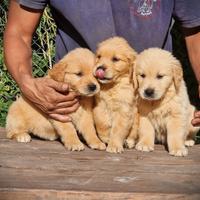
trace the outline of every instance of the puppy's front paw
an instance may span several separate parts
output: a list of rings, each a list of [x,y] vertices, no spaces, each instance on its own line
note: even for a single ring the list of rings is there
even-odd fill
[[[191,139],[190,140],[186,140],[185,142],[185,146],[190,147],[194,145],[195,143],[195,141]]]
[[[109,142],[109,140],[110,138],[106,136],[99,136],[100,140],[105,144],[108,144]]]
[[[79,141],[76,141],[72,142],[65,142],[65,144],[64,144],[66,148],[70,151],[80,151],[84,150],[85,146],[84,148],[84,144]]]
[[[141,142],[138,142],[135,148],[137,148],[135,149],[139,151],[150,152],[154,150],[154,145]]]
[[[16,134],[16,139],[18,142],[27,143],[31,141],[31,136],[29,134],[25,133],[17,135]]]
[[[130,149],[135,147],[135,140],[133,139],[127,138],[125,141],[124,145],[126,145],[124,146]]]
[[[105,150],[106,149],[106,145],[103,143],[99,141],[99,142],[94,143],[89,145],[91,147],[89,148],[100,150]]]
[[[114,153],[122,153],[124,150],[123,145],[115,142],[110,141],[108,144],[107,148],[106,149],[107,152]]]
[[[175,156],[187,156],[188,154],[188,149],[184,146],[180,147],[182,148],[173,149],[169,151],[169,154]]]

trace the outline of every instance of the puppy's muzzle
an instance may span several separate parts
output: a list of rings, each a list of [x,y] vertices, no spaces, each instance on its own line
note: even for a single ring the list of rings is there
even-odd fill
[[[105,69],[106,69],[104,65],[102,65],[96,68],[98,69],[95,70],[99,70],[100,69],[105,71]]]
[[[155,93],[154,89],[150,88],[148,88],[144,90],[144,93],[145,97],[152,98],[153,98]]]
[[[88,91],[91,92],[95,92],[97,88],[98,87],[94,84],[92,83],[87,86],[88,87]]]
[[[95,72],[95,77],[97,77],[99,79],[104,79],[105,77],[105,67],[104,66],[101,66],[97,67],[97,68]]]

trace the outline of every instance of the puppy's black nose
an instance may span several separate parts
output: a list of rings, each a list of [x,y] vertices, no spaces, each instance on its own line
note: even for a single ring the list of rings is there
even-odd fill
[[[145,92],[145,96],[150,97],[152,97],[154,94],[154,89],[150,88],[146,88],[148,89],[145,89],[144,94]]]
[[[89,84],[88,86],[88,90],[92,92],[96,90],[97,86],[94,84]]]

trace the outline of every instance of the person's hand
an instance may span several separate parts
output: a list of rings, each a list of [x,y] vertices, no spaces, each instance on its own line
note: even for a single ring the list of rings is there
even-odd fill
[[[62,122],[66,122],[71,121],[71,118],[67,115],[72,112],[76,111],[79,106],[79,105],[76,93],[72,92],[69,92],[68,87],[69,86],[65,83],[57,82],[51,79],[46,77],[40,78],[36,78],[24,77],[24,78],[20,85],[20,88],[23,96],[29,100],[34,106],[40,110],[48,117]]]
[[[200,126],[200,111],[195,111],[194,116],[194,117],[191,122],[193,126]]]
[[[194,119],[193,117],[191,124],[192,123],[193,126],[200,126],[200,111],[195,111],[194,115]],[[198,88],[199,96],[199,100],[200,98],[200,83]]]

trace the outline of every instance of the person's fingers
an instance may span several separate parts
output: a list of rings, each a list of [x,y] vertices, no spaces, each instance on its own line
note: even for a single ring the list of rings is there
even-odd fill
[[[65,95],[61,94],[58,95],[57,93],[55,97],[55,102],[58,103],[70,101],[73,101],[77,96],[78,95],[74,92],[69,92],[69,93]]]
[[[74,99],[74,100],[63,102],[58,103],[54,109],[58,109],[70,107],[77,103],[78,103],[78,99]]]
[[[49,116],[51,114],[59,114],[66,115],[76,111],[78,109],[79,105],[78,101],[77,103],[76,103],[69,107],[56,109],[49,112]]]
[[[191,122],[193,126],[200,126],[200,118],[195,118],[194,119],[193,118]]]
[[[61,82],[54,81],[53,79],[49,79],[48,82],[49,85],[57,91],[61,93],[65,93],[69,91],[69,87],[68,84]]]
[[[67,122],[71,122],[71,118],[70,117],[66,115],[55,114],[51,114],[48,116],[52,119],[65,123]]]
[[[195,111],[194,114],[194,118],[200,118],[200,111]]]

